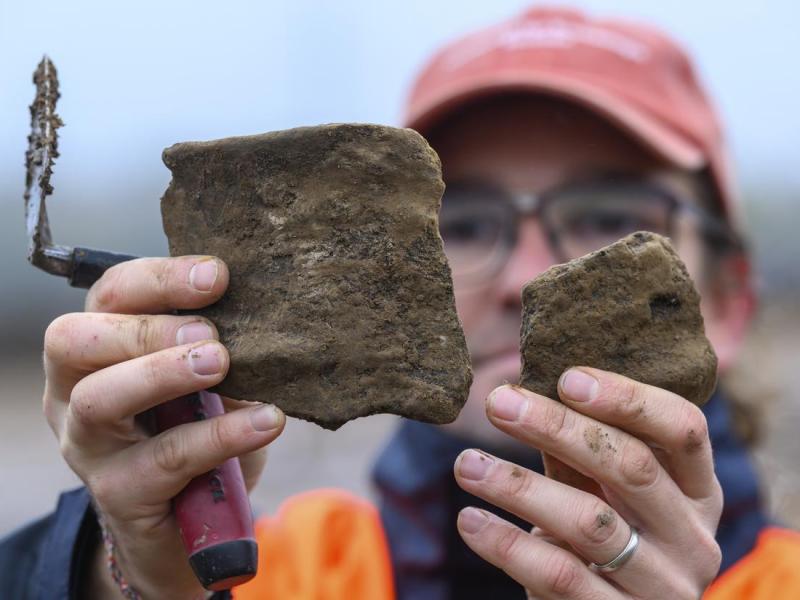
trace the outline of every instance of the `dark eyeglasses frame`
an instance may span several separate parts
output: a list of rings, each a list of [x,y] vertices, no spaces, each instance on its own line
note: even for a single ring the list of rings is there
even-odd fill
[[[541,223],[554,257],[560,262],[566,262],[570,259],[563,250],[560,233],[547,217],[547,208],[566,191],[588,187],[598,188],[605,187],[617,190],[628,186],[650,194],[665,204],[667,219],[667,236],[673,238],[676,217],[684,211],[697,219],[700,234],[712,248],[718,251],[742,250],[742,243],[740,239],[727,223],[704,208],[652,180],[625,176],[606,176],[608,177],[579,180],[557,185],[538,194],[513,192],[492,184],[475,180],[464,180],[449,185],[445,191],[442,202],[447,202],[448,189],[452,190],[464,187],[481,188],[490,193],[502,195],[503,199],[507,200],[513,211],[510,225],[513,231],[512,236],[505,241],[511,246],[505,250],[513,249],[518,241],[519,225],[523,217],[535,217]]]

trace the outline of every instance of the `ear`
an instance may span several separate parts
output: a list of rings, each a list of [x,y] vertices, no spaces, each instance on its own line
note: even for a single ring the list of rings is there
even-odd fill
[[[715,260],[716,272],[708,274],[701,304],[701,308],[704,317],[706,334],[714,348],[719,360],[719,370],[724,373],[735,361],[742,345],[754,316],[757,302],[751,272],[751,266],[747,257],[742,253],[733,253]]]

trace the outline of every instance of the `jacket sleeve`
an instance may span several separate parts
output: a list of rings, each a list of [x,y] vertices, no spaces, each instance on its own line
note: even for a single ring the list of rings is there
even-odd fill
[[[54,512],[47,516],[19,529],[0,541],[0,596],[22,600],[69,600],[80,597],[81,575],[99,538],[97,522],[85,487],[61,494]]]
[[[61,494],[54,512],[12,533],[0,541],[0,598],[12,598],[16,600],[85,600],[87,576],[94,552],[100,542],[100,530],[95,512],[85,486]],[[229,600],[231,596],[228,591],[214,593],[209,600]]]

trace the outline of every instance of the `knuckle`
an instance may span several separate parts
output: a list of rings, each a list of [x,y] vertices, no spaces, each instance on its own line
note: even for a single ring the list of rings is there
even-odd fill
[[[560,553],[552,555],[553,557],[546,566],[544,573],[544,585],[547,590],[558,597],[566,596],[570,596],[581,588],[583,580],[583,568],[578,565],[575,561]]]
[[[544,412],[544,417],[539,424],[528,423],[528,426],[534,426],[539,428],[545,439],[552,444],[558,443],[565,437],[574,426],[574,415],[567,407],[560,403],[554,401],[548,402]]]
[[[502,476],[502,479],[499,487],[503,496],[513,498],[528,497],[532,492],[532,488],[534,484],[534,476],[527,470],[515,465],[510,465],[510,468],[506,469]]]
[[[721,514],[724,502],[724,493],[721,484],[716,476],[713,476],[712,489],[709,495],[710,501],[710,507],[713,514],[717,520]]]
[[[186,469],[188,459],[186,449],[186,440],[180,431],[170,431],[157,436],[154,440],[152,453],[153,463],[157,469],[168,474],[181,473]]]
[[[707,529],[698,524],[697,529],[698,533],[694,537],[692,543],[692,563],[695,567],[694,571],[696,580],[700,582],[704,590],[718,574],[722,561],[722,554],[721,549],[714,536],[708,529]]]
[[[70,419],[79,425],[86,427],[90,427],[99,423],[99,415],[98,396],[92,386],[86,383],[86,378],[78,382],[73,388],[70,394],[68,408]]]
[[[637,439],[630,438],[623,448],[620,459],[620,472],[623,486],[630,488],[648,488],[656,482],[660,473],[661,466],[653,452]]]
[[[157,390],[165,387],[165,383],[169,374],[169,372],[165,364],[165,358],[163,355],[153,354],[145,356],[141,366],[141,375],[143,383],[146,389]]]
[[[669,581],[669,598],[676,600],[697,600],[701,598],[707,586],[700,586],[697,581],[692,580],[688,577],[674,578]]]
[[[165,258],[151,261],[151,274],[154,281],[154,287],[155,295],[165,301],[173,296],[177,293],[191,293],[192,289],[189,284],[188,277],[183,276],[183,261],[179,258]]]
[[[207,421],[208,427],[208,446],[214,454],[224,454],[227,448],[231,447],[231,439],[234,438],[229,428],[225,419],[217,417]]]
[[[683,411],[682,425],[679,429],[680,433],[680,437],[678,441],[683,451],[687,454],[695,454],[701,450],[709,441],[709,434],[707,421],[705,416],[701,410],[696,406],[687,402]]]
[[[45,391],[42,398],[42,412],[51,428],[55,431],[57,431],[57,413],[56,404],[57,400],[54,399],[52,395],[48,390],[48,384],[46,381],[45,386]]]
[[[80,314],[78,313],[68,313],[60,316],[51,322],[45,331],[44,340],[44,352],[46,357],[56,362],[64,361],[69,358],[76,335],[78,331],[77,324]]]
[[[155,338],[157,334],[155,324],[151,317],[144,315],[136,316],[135,322],[133,336],[135,346],[137,353],[145,352],[150,349],[156,347]]]
[[[722,553],[720,547],[712,535],[707,535],[703,545],[706,549],[706,559],[704,562],[704,568],[701,574],[703,578],[703,589],[714,580],[718,574],[722,563]]]
[[[628,379],[622,379],[611,386],[610,394],[616,406],[616,411],[620,419],[627,423],[635,422],[645,414],[646,396],[645,386],[635,381]]]
[[[60,454],[68,465],[79,475],[79,470],[76,466],[76,459],[78,451],[73,441],[68,434],[63,434],[58,441]]]
[[[583,538],[581,541],[591,546],[600,546],[608,542],[614,535],[618,526],[619,520],[615,511],[605,503],[599,500],[594,500],[587,503],[579,513],[577,522],[579,535]]]
[[[519,551],[522,541],[523,531],[511,525],[505,525],[497,537],[495,544],[495,549],[499,560],[503,563],[507,563],[515,559]]]
[[[124,263],[110,267],[91,288],[87,296],[86,305],[87,310],[91,310],[94,312],[111,312],[118,303],[124,292],[122,288],[124,281],[122,277]]]

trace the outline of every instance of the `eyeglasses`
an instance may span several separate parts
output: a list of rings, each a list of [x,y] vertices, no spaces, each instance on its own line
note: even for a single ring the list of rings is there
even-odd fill
[[[454,279],[466,285],[486,283],[501,271],[516,246],[522,216],[538,216],[553,256],[560,262],[565,262],[606,246],[635,231],[644,230],[670,237],[675,245],[676,223],[678,215],[687,214],[696,218],[702,234],[718,239],[732,239],[732,233],[725,224],[695,204],[680,198],[664,187],[648,180],[617,177],[580,181],[558,186],[539,194],[516,194],[495,185],[478,181],[465,181],[448,184],[442,200],[440,215],[440,230]]]

